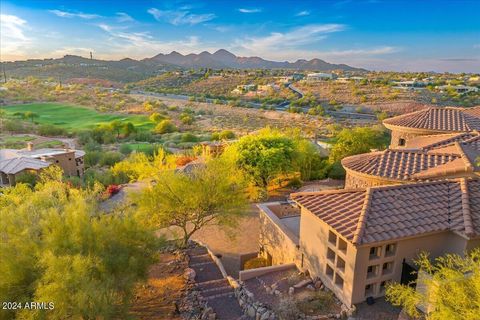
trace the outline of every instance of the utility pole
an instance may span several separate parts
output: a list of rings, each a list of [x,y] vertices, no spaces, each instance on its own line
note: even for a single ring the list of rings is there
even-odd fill
[[[93,54],[94,53],[90,52],[90,59],[93,60]]]
[[[6,73],[5,69],[5,65],[4,62],[1,62],[2,66],[3,75],[4,79],[4,83],[8,82],[7,81]]]

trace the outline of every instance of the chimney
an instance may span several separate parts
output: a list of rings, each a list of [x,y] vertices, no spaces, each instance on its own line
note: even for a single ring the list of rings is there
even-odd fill
[[[27,142],[27,149],[28,151],[32,151],[34,148],[34,147],[32,142]]]

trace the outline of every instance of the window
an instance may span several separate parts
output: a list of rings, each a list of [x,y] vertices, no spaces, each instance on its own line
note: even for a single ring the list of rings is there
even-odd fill
[[[372,266],[368,266],[367,271],[367,278],[371,278],[377,276],[378,274],[379,269],[379,265],[370,265]]]
[[[391,256],[395,255],[396,247],[396,245],[394,244],[387,244],[386,247],[385,252],[385,256]]]
[[[328,248],[327,251],[327,259],[332,262],[336,261],[335,260],[335,257],[336,255],[334,251],[332,249]]]
[[[380,292],[378,293],[384,294],[386,289],[386,286],[392,281],[390,280],[384,280],[386,281],[382,281],[380,284]]]
[[[374,247],[370,248],[369,256],[370,260],[375,259],[380,257],[381,251],[381,247]]]
[[[344,253],[345,255],[347,250],[347,245],[346,241],[345,241],[340,238],[339,237],[338,245],[338,249]]]
[[[406,140],[402,138],[400,138],[398,142],[398,145],[401,146],[405,146],[406,142]]]
[[[389,261],[391,262],[387,262],[383,263],[382,269],[382,273],[383,275],[391,273],[393,270],[393,261]]]
[[[366,297],[371,296],[374,294],[375,285],[373,284],[369,284],[365,286],[365,293],[364,293]]]
[[[342,258],[338,257],[337,256],[337,261],[336,265],[337,269],[343,272],[345,271],[345,262]]]
[[[326,268],[326,274],[332,281],[334,276],[334,272],[333,268],[331,268],[327,263]]]
[[[337,238],[336,234],[331,231],[329,231],[328,239],[329,243],[334,244],[332,245],[336,245],[336,242]]]
[[[343,285],[344,281],[342,277],[337,273],[335,275],[335,285],[340,288],[343,288]]]

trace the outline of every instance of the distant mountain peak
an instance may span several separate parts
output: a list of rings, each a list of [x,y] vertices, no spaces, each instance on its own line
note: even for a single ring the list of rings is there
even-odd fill
[[[295,62],[291,63],[287,61],[281,62],[267,60],[257,56],[251,57],[239,57],[224,49],[219,49],[212,54],[207,51],[204,51],[198,54],[193,54],[183,55],[173,50],[170,54],[159,54],[151,58],[144,59],[143,61],[151,61],[157,63],[164,63],[176,65],[188,68],[228,68],[251,69],[255,68],[264,69],[268,68],[309,70],[328,71],[334,70],[357,71],[365,71],[362,69],[356,68],[343,64],[331,64],[318,58],[310,59],[312,60],[299,59]]]

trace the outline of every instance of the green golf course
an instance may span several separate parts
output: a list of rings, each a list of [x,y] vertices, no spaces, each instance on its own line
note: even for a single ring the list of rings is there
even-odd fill
[[[84,107],[80,106],[55,103],[34,103],[28,104],[6,106],[2,107],[6,112],[9,117],[14,117],[15,113],[33,112],[38,115],[33,121],[39,124],[45,124],[57,126],[65,129],[69,131],[79,131],[93,128],[98,125],[108,123],[117,120],[124,122],[132,122],[138,128],[148,130],[153,128],[154,124],[146,116],[140,115],[134,115],[106,113],[101,113],[91,108]]]

